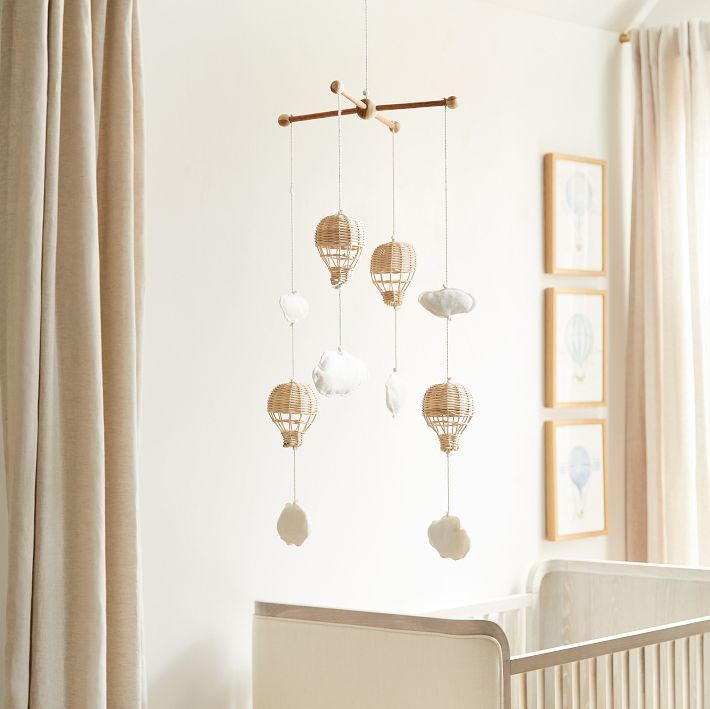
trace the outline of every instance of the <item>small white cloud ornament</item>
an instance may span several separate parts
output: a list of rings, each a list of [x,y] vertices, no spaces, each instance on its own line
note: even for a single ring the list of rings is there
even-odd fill
[[[277,521],[277,530],[280,537],[287,545],[301,546],[308,536],[309,532],[308,518],[303,510],[296,502],[291,503],[286,503]]]
[[[408,388],[405,380],[395,369],[390,375],[385,383],[386,405],[393,417],[400,411],[406,402],[408,395]]]
[[[279,303],[285,318],[289,323],[294,324],[299,322],[305,319],[309,312],[309,305],[306,299],[295,290],[294,292],[286,294],[280,296]]]
[[[434,291],[425,291],[420,294],[418,300],[421,305],[429,312],[438,317],[451,319],[453,315],[468,313],[472,311],[476,304],[473,295],[467,292],[457,288],[451,288],[444,286],[442,289]]]
[[[327,397],[340,396],[345,396],[354,391],[369,378],[369,372],[367,366],[363,361],[342,349],[325,351],[313,370],[312,377],[316,388],[319,393]]]
[[[459,518],[447,514],[440,519],[432,522],[428,529],[428,535],[431,546],[434,547],[442,558],[448,558],[454,560],[459,560],[465,557],[470,548],[470,539],[466,531],[462,529]]]

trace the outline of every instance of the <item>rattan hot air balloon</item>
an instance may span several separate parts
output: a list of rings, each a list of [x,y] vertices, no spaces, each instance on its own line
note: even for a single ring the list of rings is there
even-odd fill
[[[364,246],[364,229],[359,221],[339,211],[337,214],[326,216],[319,223],[316,228],[315,243],[321,258],[329,269],[331,285],[336,288],[341,287],[348,279],[349,273],[357,263]]]
[[[283,447],[290,448],[300,447],[303,441],[303,435],[308,429],[314,420],[318,410],[316,396],[309,386],[293,381],[277,385],[271,392],[268,399],[267,410],[271,419],[281,432],[283,439]]]
[[[430,386],[425,393],[422,405],[422,413],[428,426],[432,428],[438,435],[441,451],[448,454],[458,450],[459,438],[473,417],[474,411],[473,399],[469,390],[463,385],[449,381],[445,383]]]
[[[413,246],[407,242],[391,241],[380,245],[374,250],[371,259],[370,270],[372,281],[381,294],[386,305],[397,308],[402,305],[405,292],[413,279],[416,268],[416,254]]]

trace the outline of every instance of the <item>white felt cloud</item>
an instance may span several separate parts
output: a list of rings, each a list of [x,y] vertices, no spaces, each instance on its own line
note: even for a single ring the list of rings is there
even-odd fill
[[[475,300],[472,294],[457,288],[451,288],[445,287],[439,290],[422,292],[419,296],[418,301],[426,310],[438,317],[445,318],[450,318],[454,315],[468,313],[475,307]]]
[[[465,557],[470,548],[470,539],[465,530],[461,529],[459,517],[445,515],[440,519],[432,522],[428,529],[428,534],[430,545],[437,550],[441,557],[455,560],[459,560]]]
[[[368,368],[363,361],[339,348],[337,351],[325,351],[312,372],[313,381],[318,392],[325,396],[345,396],[352,392],[368,379],[369,375]]]
[[[394,370],[388,378],[385,384],[386,404],[393,417],[399,412],[406,402],[408,394],[408,388],[403,377]]]
[[[280,537],[286,544],[291,545],[301,546],[308,536],[309,532],[309,528],[307,516],[300,506],[295,503],[286,503],[277,521],[277,530]]]
[[[294,324],[306,318],[309,312],[309,305],[306,299],[297,292],[280,295],[279,303],[285,318],[290,323]]]

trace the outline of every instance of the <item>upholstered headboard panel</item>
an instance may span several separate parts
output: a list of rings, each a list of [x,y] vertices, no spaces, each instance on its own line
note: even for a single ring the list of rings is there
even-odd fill
[[[254,709],[431,709],[436,706],[451,709],[506,709],[508,650],[505,637],[495,624],[484,621],[459,621],[262,604],[257,604],[253,627],[253,677]]]

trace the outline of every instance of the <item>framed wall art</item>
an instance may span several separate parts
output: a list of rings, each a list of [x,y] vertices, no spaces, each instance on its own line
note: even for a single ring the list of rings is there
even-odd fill
[[[581,420],[547,421],[545,425],[547,539],[553,541],[603,535],[607,534],[606,420],[598,419]]]
[[[601,290],[547,288],[545,294],[545,405],[549,407],[580,407],[605,406],[607,373],[606,346],[606,292]]]
[[[592,276],[606,275],[607,242],[606,213],[606,164],[604,160],[551,153],[544,156],[545,189],[545,272],[552,274]]]

